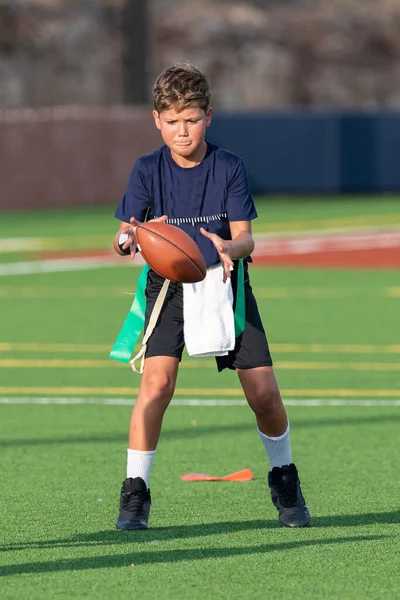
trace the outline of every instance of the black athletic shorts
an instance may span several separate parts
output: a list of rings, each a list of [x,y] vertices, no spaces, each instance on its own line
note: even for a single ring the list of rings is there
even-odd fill
[[[228,368],[233,369],[246,369],[263,366],[272,366],[272,361],[267,340],[249,278],[247,263],[244,262],[245,307],[246,319],[245,330],[236,340],[235,348],[225,356],[215,357],[217,363],[218,371]],[[157,356],[169,356],[181,359],[184,346],[183,321],[183,293],[182,284],[170,282],[165,301],[155,328],[147,343],[146,358]],[[144,330],[146,330],[152,310],[163,283],[164,279],[150,269],[147,276],[146,297],[146,309]],[[232,274],[232,284],[234,295],[236,297],[237,274],[237,263]]]

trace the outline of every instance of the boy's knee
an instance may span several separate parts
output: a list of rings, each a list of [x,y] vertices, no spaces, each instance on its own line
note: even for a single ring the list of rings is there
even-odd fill
[[[249,405],[256,414],[266,414],[273,413],[282,402],[278,387],[276,384],[267,383],[269,384],[262,384],[255,386],[251,393],[246,396]]]
[[[147,376],[145,381],[142,382],[141,391],[144,392],[148,400],[161,401],[170,401],[175,391],[175,380],[167,374],[154,374]]]

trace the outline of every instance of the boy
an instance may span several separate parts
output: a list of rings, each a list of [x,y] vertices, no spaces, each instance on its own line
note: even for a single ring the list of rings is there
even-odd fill
[[[155,126],[159,129],[165,145],[155,152],[139,159],[134,165],[126,192],[118,206],[115,215],[122,222],[113,242],[117,254],[134,256],[136,251],[135,226],[147,218],[178,223],[199,245],[208,267],[221,263],[225,279],[232,276],[232,288],[236,289],[238,259],[244,259],[246,324],[243,332],[236,340],[235,348],[226,356],[216,357],[218,371],[227,368],[236,370],[248,403],[255,414],[258,432],[272,467],[267,476],[272,500],[278,511],[281,526],[301,527],[309,525],[310,516],[301,491],[297,470],[291,459],[289,424],[274,374],[268,345],[248,276],[247,264],[254,247],[250,221],[257,217],[243,162],[239,157],[205,140],[205,132],[211,121],[210,90],[205,75],[193,65],[172,65],[157,78],[153,90]],[[126,479],[122,484],[119,515],[116,526],[121,529],[147,529],[151,501],[148,479],[161,429],[163,415],[172,398],[184,345],[182,284],[171,282],[157,325],[148,341],[139,393],[131,415]],[[150,269],[147,277],[145,328],[164,279]]]

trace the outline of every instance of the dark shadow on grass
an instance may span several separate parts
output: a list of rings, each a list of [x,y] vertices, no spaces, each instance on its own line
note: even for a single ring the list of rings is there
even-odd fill
[[[54,437],[49,438],[45,437],[41,438],[0,440],[0,447],[15,447],[50,445],[75,444],[98,443],[102,444],[107,443],[126,443],[127,439],[127,433],[120,433],[79,437],[73,436],[64,438]],[[162,433],[162,439],[193,439],[207,435],[213,435],[231,433],[235,433],[239,434],[249,431],[256,431],[255,421],[222,425],[219,424],[193,427],[189,425],[183,428],[165,429]],[[292,426],[294,430],[308,428],[360,425],[373,425],[400,420],[400,410],[397,415],[392,413],[387,415],[374,415],[350,418],[345,416],[337,417],[333,419],[329,418],[314,420],[295,420],[291,419]]]
[[[70,538],[5,544],[0,546],[0,552],[13,551],[29,549],[39,549],[64,547],[68,548],[75,547],[107,546],[127,542],[143,543],[167,541],[180,539],[210,536],[256,530],[279,529],[278,519],[268,520],[229,521],[207,524],[174,526],[166,527],[153,527],[147,531],[131,531],[109,530],[77,535]],[[400,509],[392,512],[374,513],[312,517],[311,524],[313,528],[340,527],[355,527],[381,524],[400,524]]]
[[[336,515],[318,516],[313,517],[311,522],[313,527],[354,527],[381,524],[379,525],[388,524],[400,524],[400,509],[391,512],[373,513]]]
[[[264,544],[256,546],[242,547],[210,548],[200,548],[154,551],[143,551],[142,547],[117,555],[86,557],[52,561],[36,562],[0,567],[0,576],[8,576],[24,574],[61,572],[65,572],[109,568],[131,567],[132,563],[136,566],[161,563],[178,563],[182,561],[223,558],[256,554],[271,554],[278,551],[296,550],[300,548],[327,545],[356,543],[388,539],[390,536],[380,535],[373,536],[343,537],[313,540],[304,540],[274,544]]]
[[[153,527],[146,531],[133,531],[107,530],[74,536],[70,538],[30,542],[23,542],[1,545],[0,551],[22,550],[32,548],[44,548],[109,545],[133,541],[139,543],[148,543],[154,540],[163,541],[224,534],[261,529],[279,528],[278,520],[260,520],[244,521],[222,522],[206,524],[159,527]]]

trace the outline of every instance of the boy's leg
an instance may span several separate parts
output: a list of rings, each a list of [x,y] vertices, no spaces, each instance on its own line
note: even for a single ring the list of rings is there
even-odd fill
[[[274,374],[273,367],[265,366],[249,369],[238,369],[237,372],[247,400],[254,413],[256,418],[259,435],[269,458],[271,469],[292,463],[290,440],[290,430],[286,411],[282,401],[277,382]]]
[[[259,430],[266,435],[272,437],[280,437],[286,432],[288,424],[286,410],[283,404],[272,366],[265,366],[249,369],[236,369],[247,400],[255,414]]]
[[[164,414],[174,394],[179,364],[179,358],[167,356],[154,356],[146,359],[138,395],[132,411],[129,432],[129,448],[142,451],[154,451],[157,446]]]
[[[120,500],[120,510],[116,528],[123,529],[147,529],[151,500],[148,479],[160,433],[164,413],[170,402],[174,393],[179,364],[179,358],[166,356],[154,356],[145,360],[144,368],[138,395],[132,412],[130,424],[127,464],[127,476],[122,486]]]
[[[268,475],[268,479],[272,500],[279,512],[281,525],[292,527],[299,527],[309,525],[310,515],[302,494],[296,466],[292,462],[290,440],[290,427],[273,370],[272,366],[264,366],[247,369],[237,369],[238,375],[247,400],[256,417],[258,432],[271,464],[271,470]]]
[[[181,284],[171,282],[157,323],[147,343],[146,357],[138,395],[131,416],[127,456],[127,476],[121,488],[120,509],[117,527],[123,529],[147,529],[151,500],[148,485],[149,474],[155,454],[164,414],[174,393],[179,363],[184,346],[183,325],[183,293]],[[150,269],[147,278],[146,295],[145,331],[163,284],[165,280]]]

